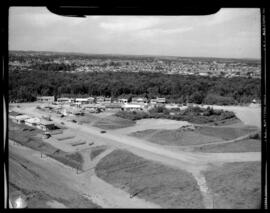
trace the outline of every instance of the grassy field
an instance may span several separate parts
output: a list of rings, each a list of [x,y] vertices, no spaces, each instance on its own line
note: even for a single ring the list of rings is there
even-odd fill
[[[216,142],[223,142],[226,140],[230,140],[248,134],[257,130],[257,128],[248,126],[234,127],[225,127],[227,126],[222,127],[202,126],[196,126],[195,130],[186,130],[182,129],[170,130],[161,130],[149,129],[141,131],[134,132],[128,135],[140,138],[162,145],[171,145],[175,146],[192,145],[206,144]],[[249,147],[253,149],[258,149],[257,144],[248,140]],[[228,145],[229,147],[233,145]],[[225,144],[224,147],[227,147]],[[251,146],[254,144],[255,146]],[[245,150],[245,148],[242,149]]]
[[[90,156],[91,161],[92,160],[107,149],[107,147],[105,146],[96,146],[98,147],[94,147],[91,149]]]
[[[150,130],[146,130],[144,131],[140,131],[133,133],[129,134],[132,136],[143,138],[152,142],[155,143],[162,145],[180,145],[178,146],[185,145],[189,145],[204,144],[214,142],[223,141],[223,140],[217,137],[204,135],[197,133],[193,131],[181,130],[155,130],[157,131]]]
[[[232,152],[236,153],[241,152],[261,152],[261,140],[249,139],[246,139],[238,141],[232,143],[222,144],[211,144],[200,147],[195,147],[194,146],[193,151],[204,152],[223,153],[228,152]]]
[[[56,201],[64,205],[69,208],[96,208],[100,207],[89,200],[80,195],[75,191],[71,189],[51,173],[45,169],[45,170],[34,163],[27,160],[11,152],[9,155],[9,195],[11,199],[15,198],[17,195],[22,194],[25,196],[28,204],[28,208],[52,208],[46,203]]]
[[[245,162],[243,163],[228,163],[220,167],[204,172],[208,186],[213,193],[214,199],[214,208],[222,208],[245,209],[256,209],[260,208],[261,196],[261,162]]]
[[[125,150],[115,150],[100,161],[96,167],[96,172],[97,176],[119,188],[121,188],[131,194],[131,196],[136,196],[155,203],[165,208],[204,208],[202,201],[202,196],[195,180],[191,174],[185,171],[172,168],[141,158]]]
[[[36,135],[42,133],[42,131],[31,127],[29,127],[23,124],[18,124],[14,123],[11,121],[9,121],[9,139],[13,140],[18,143],[22,145],[41,152],[42,153],[47,155],[71,167],[81,169],[83,161],[83,159],[79,153],[67,153],[54,147],[51,144],[43,142],[41,138]]]
[[[95,122],[93,126],[103,129],[107,130],[112,129],[124,128],[127,127],[135,125],[136,122],[134,121],[122,118],[112,115],[104,118],[102,118],[96,122]]]
[[[221,127],[217,128],[208,126],[203,126],[205,127],[197,127],[195,131],[196,132],[201,134],[220,138],[226,140],[230,140],[258,130],[256,127],[252,127],[246,126],[237,128],[233,127]]]

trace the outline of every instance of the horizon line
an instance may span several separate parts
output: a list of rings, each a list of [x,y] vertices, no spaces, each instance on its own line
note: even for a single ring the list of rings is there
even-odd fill
[[[130,56],[134,56],[153,57],[171,57],[190,58],[207,58],[220,59],[224,59],[243,60],[257,60],[261,61],[261,57],[259,58],[250,58],[246,57],[240,58],[228,57],[224,57],[206,56],[188,56],[170,55],[162,55],[144,54],[133,54],[115,53],[99,53],[81,52],[62,51],[44,50],[8,50],[8,52],[12,51],[25,52],[39,52],[58,53],[65,53],[74,54],[93,55],[109,55]]]

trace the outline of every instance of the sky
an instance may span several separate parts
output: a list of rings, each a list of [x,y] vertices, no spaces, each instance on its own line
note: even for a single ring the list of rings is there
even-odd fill
[[[209,57],[232,58],[252,58],[261,59],[260,36],[260,10],[255,8],[225,8],[212,15],[200,16],[87,16],[86,18],[64,17],[52,13],[45,7],[11,7],[9,11],[9,50],[16,50],[50,51],[67,52],[78,52],[96,54],[118,54],[141,55],[157,55],[191,57]]]

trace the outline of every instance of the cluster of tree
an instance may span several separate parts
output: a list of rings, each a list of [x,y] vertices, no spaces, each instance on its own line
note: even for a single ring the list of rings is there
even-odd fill
[[[58,71],[72,71],[76,69],[76,65],[74,64],[57,63],[36,63],[31,66],[32,69],[36,70],[40,70],[51,71],[51,70]]]
[[[65,93],[74,96],[109,96],[114,98],[119,97],[144,97],[148,98],[165,97],[170,102],[182,103],[213,104],[217,104],[221,105],[230,104],[249,103],[254,99],[260,100],[260,79],[234,78],[229,79],[220,77],[209,78],[211,77],[195,76],[171,75],[159,73],[149,73],[141,72],[137,73],[131,72],[127,73],[119,72],[105,72],[83,73],[72,73],[34,70],[28,71],[10,70],[9,75],[9,97],[10,101],[22,100],[29,101],[33,101],[37,95],[62,97]]]
[[[129,111],[120,111],[115,114],[116,116],[127,119],[132,120],[138,120],[148,118],[162,118],[176,120],[182,120],[194,123],[201,124],[222,121],[228,119],[236,118],[235,114],[233,112],[221,110],[213,110],[215,109],[209,107],[205,108],[197,107],[189,107],[186,109],[171,113],[172,112],[164,107],[160,106],[149,110],[149,112],[137,111],[127,112]]]

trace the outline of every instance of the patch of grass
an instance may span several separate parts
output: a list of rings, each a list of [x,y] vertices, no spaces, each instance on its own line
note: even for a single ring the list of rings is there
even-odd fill
[[[93,126],[103,129],[107,130],[112,129],[114,129],[123,128],[135,125],[135,122],[131,120],[122,118],[115,116],[111,115],[104,118],[102,118],[96,122]]]
[[[176,169],[151,161],[144,159],[124,150],[115,150],[104,158],[96,165],[96,172],[97,176],[114,185],[115,186],[127,191],[132,196],[136,196],[157,204],[165,208],[203,208],[202,196],[195,180],[191,174],[185,171]]]
[[[199,133],[203,135],[211,136],[220,138],[224,140],[230,140],[250,133],[253,131],[257,131],[257,128],[253,127],[249,127],[249,126],[237,128],[233,127],[221,127],[217,128],[209,126],[205,126],[203,127],[196,127],[195,132]]]
[[[92,160],[107,149],[107,147],[105,146],[97,146],[99,147],[95,147],[91,150],[90,155],[90,159]]]
[[[200,147],[195,147],[194,146],[193,151],[203,152],[220,153],[231,152],[229,153],[235,152],[233,153],[244,152],[261,152],[261,140],[249,139],[245,139],[243,140],[237,141],[232,143],[220,144],[211,144]]]
[[[214,194],[214,208],[222,208],[245,209],[256,209],[260,208],[261,196],[261,162],[242,162],[240,163],[229,163],[225,164],[221,167],[216,168],[205,172],[206,181],[210,189]]]
[[[188,130],[184,130],[178,129],[180,130],[160,130],[155,132],[146,130],[144,131],[140,131],[133,133],[130,134],[130,135],[138,137],[138,136],[142,138],[143,137],[152,142],[155,143],[162,145],[172,145],[176,146],[189,145],[206,144],[207,143],[218,142],[218,141],[222,142],[223,140],[217,137],[204,135]]]

